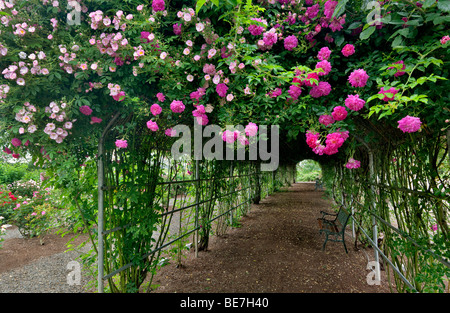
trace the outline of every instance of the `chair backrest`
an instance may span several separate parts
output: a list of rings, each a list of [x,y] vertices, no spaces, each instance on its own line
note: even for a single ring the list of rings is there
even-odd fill
[[[340,231],[343,231],[345,228],[349,219],[350,215],[351,215],[345,208],[341,207],[338,213],[336,218],[335,223],[338,227],[339,232]]]

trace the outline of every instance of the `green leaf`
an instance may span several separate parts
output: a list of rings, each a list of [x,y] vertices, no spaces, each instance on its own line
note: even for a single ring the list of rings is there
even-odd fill
[[[427,81],[427,77],[419,77],[421,78],[417,79],[417,83],[422,85],[424,83]]]
[[[219,5],[219,0],[211,0],[211,1],[214,5],[218,7]]]
[[[337,17],[339,17],[345,10],[346,5],[348,1],[349,0],[339,0],[339,1],[335,8],[334,12],[332,16],[332,18]]]
[[[352,30],[357,28],[361,26],[362,25],[361,22],[355,22],[351,24],[350,25],[348,28],[350,30]]]
[[[410,20],[406,22],[406,25],[413,26],[418,26],[422,24],[421,22],[422,22],[421,20],[417,19],[413,20]]]
[[[365,40],[369,38],[375,31],[375,26],[372,26],[368,28],[367,29],[360,33],[360,38],[361,40]]]
[[[379,98],[378,94],[374,94],[376,95],[372,95],[372,96],[368,98],[366,102],[368,103],[373,100],[375,99],[379,99]]]
[[[206,2],[206,0],[198,0],[196,4],[196,14],[198,14],[198,13],[203,6]]]
[[[433,21],[433,24],[436,25],[441,24],[446,22],[450,22],[450,16],[438,16],[440,17],[436,17]]]
[[[394,40],[392,43],[392,47],[394,48],[398,46],[401,46],[403,44],[403,40],[402,36],[398,35]]]
[[[392,111],[390,110],[386,110],[388,111],[385,111],[381,114],[380,115],[378,119],[380,119],[386,116],[391,115],[392,115]]]
[[[450,12],[450,0],[439,0],[437,4],[438,8],[442,11],[446,12]]]
[[[410,30],[409,28],[406,28],[399,30],[398,33],[405,37],[407,37],[409,34]]]
[[[344,36],[339,36],[337,37],[335,42],[338,47],[342,45],[345,39]]]
[[[423,9],[425,9],[431,6],[437,2],[434,0],[425,0],[422,6]]]
[[[427,14],[426,18],[426,22],[429,22],[435,19],[435,18],[440,16],[442,14],[438,13],[434,13],[430,14]]]

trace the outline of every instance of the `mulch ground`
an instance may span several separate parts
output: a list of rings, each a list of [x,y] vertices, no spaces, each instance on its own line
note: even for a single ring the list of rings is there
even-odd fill
[[[7,272],[31,263],[43,257],[47,257],[59,253],[66,251],[68,248],[66,243],[70,243],[76,246],[87,240],[87,236],[83,235],[79,236],[75,236],[74,234],[69,234],[63,237],[60,234],[52,233],[44,235],[40,238],[36,237],[26,239],[24,238],[9,238],[4,241],[0,250],[0,273]]]
[[[242,219],[241,227],[230,229],[226,236],[211,238],[208,251],[201,251],[196,259],[193,252],[189,252],[181,267],[170,264],[162,268],[155,277],[153,284],[160,284],[154,293],[387,293],[391,292],[383,271],[381,285],[369,284],[367,278],[371,271],[367,269],[367,263],[373,259],[373,250],[360,248],[356,251],[351,236],[346,236],[348,254],[345,253],[342,243],[329,241],[325,251],[321,251],[325,236],[319,234],[317,221],[321,210],[331,212],[331,200],[325,199],[323,191],[314,191],[314,183],[297,183],[283,191],[274,194],[253,206],[249,214]],[[347,231],[351,235],[348,226]]]

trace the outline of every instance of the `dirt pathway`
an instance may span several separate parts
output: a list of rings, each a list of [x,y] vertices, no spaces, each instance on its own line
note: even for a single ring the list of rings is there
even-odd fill
[[[159,293],[292,293],[312,292],[317,293],[383,293],[390,291],[383,271],[381,285],[368,285],[367,275],[371,272],[365,268],[373,256],[372,250],[357,250],[353,249],[350,227],[347,228],[346,240],[349,253],[345,253],[342,243],[328,242],[326,250],[321,250],[324,238],[318,231],[317,218],[321,216],[320,210],[332,211],[330,201],[323,198],[323,192],[314,191],[314,183],[298,183],[265,199],[258,205],[253,205],[249,214],[242,219],[241,227],[229,230],[226,236],[212,238],[208,252],[199,252],[199,258],[195,258],[193,252],[188,253],[181,269],[170,264],[160,270],[153,283],[161,285],[154,292]]]

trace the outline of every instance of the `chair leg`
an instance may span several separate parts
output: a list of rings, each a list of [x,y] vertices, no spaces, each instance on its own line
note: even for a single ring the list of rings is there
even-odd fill
[[[323,245],[322,250],[323,252],[325,250],[326,244],[328,240],[328,234],[326,234],[326,238]]]
[[[348,253],[345,242],[344,235],[343,233],[342,237],[342,241],[346,252],[348,255]]]

